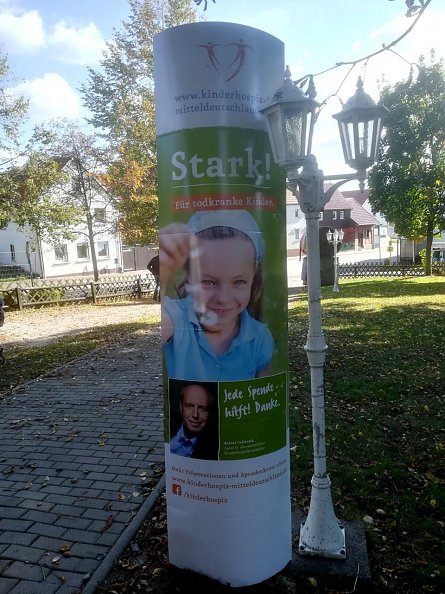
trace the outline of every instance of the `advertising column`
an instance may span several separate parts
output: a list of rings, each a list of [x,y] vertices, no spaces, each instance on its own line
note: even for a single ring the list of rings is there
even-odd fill
[[[283,43],[260,30],[234,24],[209,22],[185,25],[166,30],[155,37],[155,84],[159,193],[160,248],[165,411],[165,450],[169,559],[174,565],[196,571],[233,586],[245,586],[263,581],[281,570],[291,559],[291,529],[288,415],[287,295],[284,174],[274,163],[260,109],[281,85],[284,71]]]

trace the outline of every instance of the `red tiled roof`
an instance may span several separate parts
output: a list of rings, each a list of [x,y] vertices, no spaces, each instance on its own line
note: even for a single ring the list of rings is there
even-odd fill
[[[361,194],[359,190],[355,191],[346,191],[342,192],[337,189],[325,206],[325,210],[344,210],[350,212],[350,218],[353,223],[358,226],[369,226],[378,225],[379,221],[371,214],[362,207],[362,203],[360,203],[354,198],[357,196],[361,196],[365,197],[365,201],[370,191],[366,190]],[[297,205],[298,201],[288,189],[286,192],[286,204]],[[324,186],[325,192],[332,184],[326,183]]]
[[[366,189],[362,192],[359,191],[361,190],[345,190],[342,192],[345,197],[354,199],[361,205],[363,205],[369,197],[369,191],[370,190]]]

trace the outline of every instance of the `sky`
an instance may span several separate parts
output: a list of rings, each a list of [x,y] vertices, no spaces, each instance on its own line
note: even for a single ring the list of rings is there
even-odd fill
[[[82,104],[79,87],[87,79],[87,66],[98,69],[106,41],[112,39],[113,29],[120,29],[130,12],[127,0],[0,0],[0,49],[6,53],[15,81],[11,83],[11,90],[22,94],[30,100],[29,126],[57,117],[82,118],[88,115]],[[281,39],[285,45],[286,63],[290,66],[294,80],[308,73],[316,74],[340,62],[356,60],[389,44],[411,25],[414,17],[406,18],[405,0],[215,0],[208,0],[207,12],[203,10],[203,2],[197,11],[205,20],[234,22],[256,27]],[[445,57],[445,36],[442,31],[445,20],[445,3],[441,0],[432,0],[421,19],[407,37],[393,48],[401,57],[387,51],[365,63],[358,64],[347,78],[339,93],[341,100],[346,101],[354,92],[358,75],[364,79],[365,91],[377,100],[382,79],[390,83],[408,78],[409,62],[417,62],[421,54],[428,55],[433,47],[437,57]],[[348,167],[344,164],[336,124],[331,116],[342,108],[337,96],[328,101],[316,126],[313,148],[320,167],[326,174],[347,171]],[[348,65],[315,77],[317,100],[322,101],[336,91],[349,70]]]

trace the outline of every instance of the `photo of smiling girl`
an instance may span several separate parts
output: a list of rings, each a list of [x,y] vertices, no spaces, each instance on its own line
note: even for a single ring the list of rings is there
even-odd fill
[[[262,305],[262,263],[264,255],[264,242],[256,221],[245,209],[196,212],[186,224],[175,223],[160,229],[160,269],[162,313],[162,340],[165,364],[170,378],[209,381],[250,379],[270,375],[270,363],[274,347],[274,340],[266,325],[260,321]],[[182,268],[185,273],[185,278],[176,289],[179,299],[173,299],[165,295],[167,283]]]

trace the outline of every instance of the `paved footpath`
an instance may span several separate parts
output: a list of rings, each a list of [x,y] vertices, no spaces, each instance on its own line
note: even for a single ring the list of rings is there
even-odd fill
[[[98,574],[122,535],[128,531],[163,471],[162,386],[159,339],[156,329],[151,335],[138,336],[112,349],[100,349],[38,380],[31,382],[18,392],[0,400],[0,594],[73,594],[91,588],[94,576]]]

